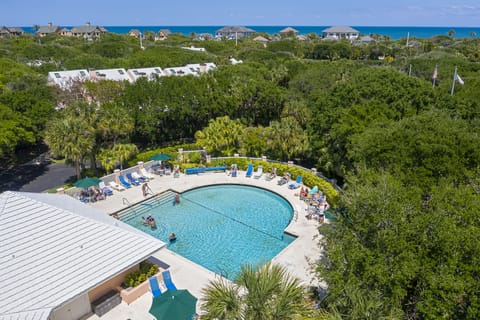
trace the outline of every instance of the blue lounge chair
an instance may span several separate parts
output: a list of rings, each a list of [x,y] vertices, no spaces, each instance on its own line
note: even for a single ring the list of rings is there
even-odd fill
[[[140,181],[134,178],[131,173],[127,173],[126,176],[129,182],[134,185],[137,186],[141,184]]]
[[[246,173],[246,177],[251,177],[253,173],[253,164],[248,164],[248,167]]]
[[[132,185],[128,182],[126,180],[121,174],[119,177],[120,184],[126,188],[130,188]]]
[[[149,282],[152,294],[154,298],[161,295],[162,293],[162,292],[159,285],[158,280],[156,276],[153,276],[149,278]]]
[[[102,180],[99,184],[99,188],[108,196],[113,195],[113,191],[109,186],[108,188]]]
[[[129,182],[135,186],[139,186],[140,185],[140,181],[137,180],[139,179],[135,179],[130,172],[126,174],[128,181]]]
[[[294,183],[289,184],[289,189],[295,189],[299,187],[300,187],[300,186],[302,182],[302,177],[303,176],[299,175]]]
[[[163,280],[165,285],[168,290],[177,290],[176,286],[175,285],[172,280],[171,275],[169,270],[165,270],[167,271],[163,271],[162,274]]]

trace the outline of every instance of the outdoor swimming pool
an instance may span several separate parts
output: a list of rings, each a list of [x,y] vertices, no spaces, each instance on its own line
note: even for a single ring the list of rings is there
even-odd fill
[[[152,214],[158,224],[156,230],[142,224],[142,220],[140,216],[123,221],[167,243],[169,249],[192,261],[232,280],[240,270],[241,264],[249,263],[255,265],[269,261],[296,238],[283,233],[293,216],[293,209],[285,199],[272,192],[260,188],[237,185],[216,185],[191,190],[182,194],[180,204],[174,206],[172,201],[157,205],[152,204],[148,211],[143,211],[142,216]],[[169,235],[172,231],[178,236],[175,242],[169,243]]]

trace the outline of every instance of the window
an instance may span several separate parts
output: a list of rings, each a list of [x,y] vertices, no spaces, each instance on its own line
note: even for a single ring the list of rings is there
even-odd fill
[[[58,73],[54,73],[55,77],[57,78],[61,78],[61,75]]]
[[[118,72],[120,75],[124,75],[124,71],[120,69],[119,68]]]
[[[157,68],[155,68],[155,72],[160,73],[161,73],[161,70]]]
[[[83,77],[87,76],[85,75],[87,74],[83,71],[80,71],[80,75]]]

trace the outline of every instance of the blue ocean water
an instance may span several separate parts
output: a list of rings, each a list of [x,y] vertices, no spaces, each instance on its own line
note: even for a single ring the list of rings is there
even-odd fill
[[[455,31],[454,38],[467,38],[472,37],[472,32],[475,32],[475,37],[480,36],[480,27],[429,27],[407,26],[398,27],[380,26],[352,26],[356,29],[363,35],[378,34],[384,36],[389,36],[391,39],[396,40],[407,37],[407,33],[412,38],[428,38],[439,35],[448,35],[449,31],[453,29]],[[168,29],[174,33],[179,33],[187,36],[193,33],[197,34],[204,33],[208,33],[214,35],[217,30],[224,26],[104,26],[108,31],[119,34],[126,34],[132,29],[137,29],[142,32],[149,31],[157,32],[161,29]],[[299,31],[299,34],[308,34],[312,33],[321,34],[323,30],[330,26],[291,26]],[[273,35],[288,26],[246,26],[258,32],[264,32]],[[27,32],[34,32],[31,27],[22,27]],[[72,26],[61,26],[69,29]]]

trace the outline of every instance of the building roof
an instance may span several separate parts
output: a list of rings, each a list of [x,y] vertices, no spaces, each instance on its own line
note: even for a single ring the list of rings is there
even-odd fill
[[[252,29],[246,27],[240,26],[226,26],[216,31],[218,33],[255,33],[256,31]]]
[[[198,72],[194,67],[190,67],[184,66],[186,67],[173,67],[165,68],[164,71],[165,75],[169,75],[181,76],[192,75],[196,76],[200,74]]]
[[[66,195],[25,193],[7,191],[0,195],[0,242],[2,246],[0,257],[0,282],[2,286],[0,293],[0,319],[46,320],[52,310],[87,292],[97,286],[145,259],[163,247],[164,243],[147,235],[136,229]]]
[[[71,29],[72,33],[77,34],[91,34],[97,32],[103,33],[108,31],[104,28],[99,26],[95,26],[88,23],[85,25],[74,27]]]
[[[63,89],[69,89],[73,85],[74,81],[78,81],[82,82],[89,79],[89,72],[85,69],[77,69],[79,70],[58,71],[54,71],[48,72],[48,77],[49,81],[53,82],[58,86]]]
[[[359,31],[348,26],[334,26],[325,29],[321,32],[326,33],[359,33]]]
[[[57,33],[60,29],[61,28],[50,23],[46,26],[40,26],[36,33],[41,34],[48,34]]]
[[[298,34],[298,30],[295,29],[291,27],[288,27],[283,29],[278,33],[288,33],[292,32],[296,34],[297,32]]]
[[[262,36],[258,36],[254,38],[253,41],[262,42],[269,42],[269,40]]]
[[[153,80],[157,77],[161,77],[165,75],[165,72],[159,67],[150,67],[148,68],[140,68],[128,69],[128,71],[127,71],[131,78],[135,81],[139,78],[144,77],[148,78],[149,80]]]
[[[90,71],[90,79],[93,80],[102,80],[123,81],[127,81],[132,82],[133,80],[124,68],[117,68],[113,69],[106,69],[94,70]]]

